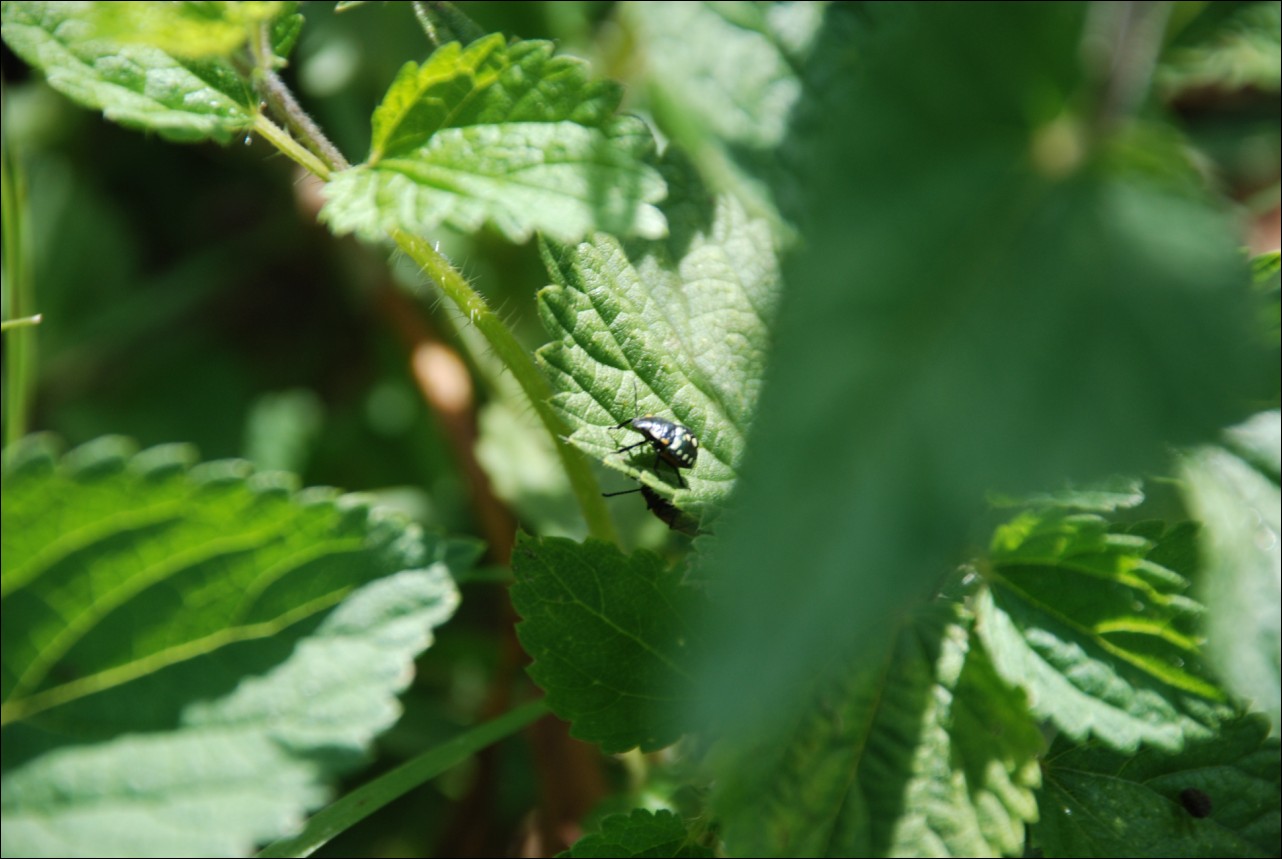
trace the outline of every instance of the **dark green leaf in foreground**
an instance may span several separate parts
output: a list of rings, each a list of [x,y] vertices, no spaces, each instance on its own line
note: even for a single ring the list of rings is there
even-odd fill
[[[676,480],[665,467],[662,479],[654,473],[655,454],[648,446],[624,455],[613,455],[618,448],[641,440],[637,433],[613,426],[640,415],[651,414],[686,425],[700,441],[697,465],[683,473],[690,491],[674,493],[678,508],[698,514],[707,503],[723,501],[731,490],[755,411],[780,284],[772,238],[764,222],[749,218],[731,198],[706,199],[674,169],[669,176],[674,195],[665,207],[672,233],[666,242],[621,244],[611,236],[599,235],[577,246],[550,250],[544,255],[555,284],[539,293],[539,307],[546,327],[555,340],[537,353],[558,392],[552,401],[575,429],[571,440],[590,454],[669,493]]]
[[[1184,594],[1189,580],[1149,557],[1162,548],[1160,542],[1141,532],[1112,531],[1104,520],[1091,514],[1026,513],[998,530],[991,549],[990,589],[980,597],[978,631],[997,669],[1009,684],[1025,689],[1036,713],[1079,741],[1091,734],[1116,749],[1133,750],[1143,743],[1177,751],[1189,737],[1207,737],[1224,695],[1199,673],[1198,624],[1203,609]],[[1183,528],[1164,536],[1166,541],[1180,542],[1187,534]]]
[[[685,729],[681,719],[691,697],[689,669],[694,633],[690,621],[698,595],[656,555],[642,550],[626,557],[614,545],[591,539],[582,544],[559,538],[536,539],[521,535],[512,557],[516,582],[510,590],[512,603],[523,619],[516,629],[523,647],[534,661],[527,671],[546,693],[548,704],[559,717],[571,723],[571,735],[598,744],[609,754],[638,747],[647,752],[675,743]]]
[[[1189,505],[1204,526],[1203,548],[1206,571],[1200,582],[1200,593],[1207,606],[1206,630],[1208,655],[1230,690],[1270,716],[1276,731],[1282,724],[1282,680],[1278,656],[1282,646],[1282,601],[1278,572],[1282,565],[1282,494],[1279,489],[1282,418],[1275,409],[1258,415],[1225,433],[1224,446],[1203,446],[1184,458],[1183,473]]]
[[[649,857],[653,859],[697,859],[714,855],[710,849],[689,842],[689,835],[681,818],[669,811],[663,810],[655,812],[638,809],[627,815],[618,814],[607,817],[601,822],[601,832],[586,835],[573,845],[571,849],[557,855],[569,859],[592,859],[596,857]]]
[[[426,234],[445,222],[462,231],[473,231],[488,221],[513,241],[524,241],[536,230],[561,241],[577,240],[593,228],[654,238],[665,234],[664,216],[652,205],[664,196],[664,183],[652,165],[653,141],[643,122],[614,114],[622,93],[616,84],[589,79],[585,62],[570,57],[554,57],[551,42],[528,41],[507,45],[497,33],[462,48],[455,42],[440,47],[424,64],[407,63],[374,113],[372,147],[368,162],[334,175],[326,187],[327,202],[322,215],[338,233],[353,232],[377,240],[396,228]]]
[[[962,554],[988,491],[1022,494],[1160,466],[1171,445],[1206,439],[1244,413],[1249,398],[1265,396],[1267,363],[1255,345],[1253,295],[1230,219],[1207,202],[1174,146],[1138,159],[1126,140],[1136,121],[1122,116],[1101,124],[1095,97],[1112,65],[1083,67],[1084,4],[829,4],[825,14],[859,18],[857,27],[822,27],[808,62],[856,64],[851,84],[810,92],[798,103],[797,132],[782,144],[805,156],[804,245],[786,261],[784,294],[771,342],[770,365],[737,487],[736,504],[717,527],[722,551],[692,572],[716,588],[708,660],[698,684],[711,724],[788,719],[787,704],[822,666],[873,654],[884,646],[894,620],[929,595]]]
[[[84,107],[102,110],[105,117],[128,127],[154,131],[170,140],[185,142],[209,139],[226,144],[252,126],[258,102],[248,84],[222,59],[181,59],[149,44],[121,42],[99,36],[95,20],[97,4],[76,2],[4,2],[3,7],[3,37],[11,49],[30,64],[42,70],[51,86]]]
[[[1044,786],[1039,796],[1042,817],[1035,828],[1035,838],[1048,856],[1106,857],[1129,856],[1170,857],[1276,856],[1282,832],[1282,794],[1279,783],[1279,747],[1277,737],[1269,738],[1267,721],[1253,715],[1224,723],[1215,737],[1192,742],[1176,755],[1145,748],[1137,754],[1122,754],[1095,743],[1079,747],[1061,738],[1048,754],[1044,768]],[[1190,813],[1182,794],[1194,790],[1205,797],[1197,813],[1208,812],[1203,818]]]
[[[402,520],[330,491],[295,493],[279,479],[250,475],[245,463],[215,462],[192,467],[190,449],[172,446],[135,453],[119,439],[103,439],[57,458],[36,438],[6,450],[3,483],[3,842],[5,855],[237,855],[294,829],[307,810],[323,802],[327,781],[362,760],[374,735],[392,724],[400,710],[395,698],[412,676],[412,661],[432,640],[432,630],[452,614],[458,598],[445,559],[463,557]]]
[[[889,658],[875,665],[861,661],[848,675],[827,685],[810,703],[784,743],[772,736],[738,752],[744,756],[735,768],[742,780],[722,788],[717,804],[731,856],[973,855],[1011,855],[1023,848],[1025,824],[1037,817],[1033,791],[1040,781],[1037,757],[1043,742],[1020,697],[999,681],[982,653],[969,652],[969,631],[960,608],[952,604],[923,610],[902,628]]]

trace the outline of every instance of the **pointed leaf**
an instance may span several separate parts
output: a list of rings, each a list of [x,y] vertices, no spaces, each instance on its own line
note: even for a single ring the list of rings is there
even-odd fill
[[[132,128],[154,131],[171,140],[185,142],[209,139],[225,144],[252,126],[258,103],[250,86],[222,59],[179,59],[152,45],[120,42],[96,36],[93,20],[95,3],[5,2],[3,6],[4,41],[25,61],[43,71],[51,86],[81,105],[102,110],[106,118]]]
[[[536,539],[520,535],[513,557],[514,584],[509,592],[514,606],[523,619],[516,629],[523,647],[534,660],[527,672],[547,694],[548,704],[558,716],[571,723],[571,736],[600,744],[604,752],[617,753],[636,747],[649,752],[674,743],[686,729],[681,721],[683,702],[690,700],[688,665],[695,632],[689,621],[698,594],[657,556],[644,550],[625,557],[613,545],[593,540],[580,544],[561,538]]]
[[[1036,757],[1043,743],[1020,698],[999,682],[981,653],[968,654],[968,634],[958,606],[942,606],[922,612],[903,628],[888,660],[877,668],[866,666],[817,693],[785,741],[764,737],[763,745],[736,749],[745,781],[719,786],[718,802],[731,855],[910,855],[957,856],[1017,853],[1024,843],[1024,824],[1037,817],[1033,791],[1040,777]]]
[[[636,2],[620,4],[622,22],[630,29],[649,89],[651,108],[664,131],[699,163],[701,171],[744,200],[751,200],[754,212],[774,207],[766,187],[779,183],[788,166],[779,156],[797,103],[802,97],[807,83],[801,76],[817,31],[824,24],[825,6],[819,3],[759,4],[744,2],[689,2],[674,4]]]
[[[1279,490],[1279,452],[1282,448],[1282,417],[1277,410],[1261,413],[1226,434],[1226,447],[1204,447],[1192,452],[1184,459],[1183,474],[1189,506],[1206,528],[1202,544],[1206,573],[1200,583],[1200,592],[1207,605],[1206,633],[1208,654],[1231,691],[1269,715],[1276,729],[1282,726],[1282,679],[1278,655],[1282,648],[1282,546],[1278,545],[1282,529],[1282,494]]]
[[[749,219],[732,199],[700,200],[690,183],[674,176],[669,182],[677,190],[667,209],[673,234],[667,242],[622,245],[611,236],[599,235],[574,247],[548,251],[544,256],[556,284],[540,292],[539,305],[546,329],[556,340],[537,353],[558,392],[552,401],[575,429],[570,441],[613,467],[642,478],[668,498],[674,489],[653,473],[654,453],[648,446],[626,455],[614,455],[618,448],[641,440],[635,432],[614,426],[647,413],[687,426],[700,443],[696,464],[682,474],[690,491],[674,493],[678,507],[696,514],[728,497],[741,458],[765,368],[769,324],[779,297],[780,281],[771,238],[764,222]]]
[[[857,18],[857,27],[821,27],[815,54],[858,67],[800,100],[788,145],[805,150],[803,243],[787,261],[784,307],[771,337],[770,365],[732,509],[717,526],[722,552],[692,571],[725,594],[708,623],[710,651],[698,685],[713,725],[782,718],[785,708],[755,706],[756,696],[787,703],[798,676],[880,649],[896,617],[926,598],[972,536],[975,513],[992,489],[1017,494],[1158,467],[1170,445],[1205,440],[1265,392],[1266,361],[1253,340],[1253,300],[1231,223],[1200,191],[1175,148],[1141,150],[1123,133],[1092,126],[1092,88],[1111,68],[1082,68],[1085,5],[827,4],[827,18]],[[799,545],[810,563],[796,563]]]
[[[1051,721],[1072,738],[1083,739],[1091,734],[1120,750],[1134,750],[1141,742],[1176,750],[1190,737],[1207,736],[1224,695],[1200,673],[1197,630],[1202,608],[1183,594],[1188,579],[1150,558],[1161,545],[1137,531],[1110,531],[1106,521],[1092,514],[1026,513],[997,531],[991,552],[990,588],[978,601],[978,632],[1000,675],[1009,683],[1026,690],[1036,715]],[[1174,531],[1169,539],[1182,540],[1183,531]]]
[[[251,477],[244,464],[214,463],[192,467],[190,450],[174,446],[137,453],[118,439],[103,439],[56,459],[46,443],[30,439],[5,453],[3,489],[3,834],[5,855],[240,855],[257,843],[291,832],[307,810],[324,801],[326,781],[360,763],[374,736],[398,718],[396,695],[411,678],[413,660],[432,640],[431,629],[449,618],[458,599],[445,558],[471,563],[446,542],[425,537],[416,527],[332,492],[291,493],[279,480]]]
[[[618,814],[607,817],[601,822],[601,832],[586,835],[574,844],[572,848],[557,855],[571,859],[588,859],[592,857],[643,857],[683,859],[695,859],[714,856],[712,850],[689,842],[690,836],[683,821],[679,817],[667,810],[652,811],[637,809],[626,815]]]
[[[1046,758],[1044,786],[1039,798],[1043,813],[1034,834],[1047,856],[1113,857],[1124,856],[1175,857],[1276,856],[1282,831],[1277,737],[1269,738],[1266,720],[1248,717],[1225,723],[1215,736],[1193,742],[1177,755],[1146,748],[1137,754],[1122,754],[1094,742],[1080,747],[1061,738]]]
[[[617,85],[588,79],[585,63],[568,57],[553,57],[551,43],[529,41],[506,45],[497,33],[463,48],[454,42],[440,48],[422,65],[407,63],[374,113],[372,150],[366,163],[334,175],[326,187],[327,202],[321,214],[338,233],[354,232],[375,240],[396,229],[426,234],[444,223],[469,232],[489,221],[513,241],[524,241],[536,230],[562,241],[576,240],[593,228],[657,238],[666,232],[663,217],[653,204],[664,195],[663,181],[649,162],[654,147],[649,132],[637,119],[614,115],[621,95]]]

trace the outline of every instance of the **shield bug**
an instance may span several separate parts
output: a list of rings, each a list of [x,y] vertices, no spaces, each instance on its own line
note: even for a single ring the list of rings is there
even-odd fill
[[[687,486],[679,469],[694,467],[697,457],[700,442],[690,429],[683,425],[667,419],[648,414],[628,419],[616,425],[611,429],[630,429],[643,435],[642,441],[619,448],[615,453],[624,453],[646,444],[653,448],[657,456],[655,469],[657,474],[659,462],[665,462],[673,468],[682,487]],[[634,383],[634,406],[635,410],[636,391]]]

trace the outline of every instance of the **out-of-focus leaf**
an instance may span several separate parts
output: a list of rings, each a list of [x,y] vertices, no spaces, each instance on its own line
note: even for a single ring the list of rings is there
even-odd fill
[[[1279,411],[1262,412],[1226,434],[1224,447],[1206,446],[1184,457],[1183,473],[1189,505],[1204,526],[1203,552],[1206,571],[1200,579],[1201,595],[1207,606],[1206,630],[1208,655],[1229,689],[1270,716],[1276,731],[1282,725],[1282,677],[1280,671],[1282,648],[1282,496],[1279,490],[1282,422]]]
[[[254,28],[281,15],[287,4],[282,2],[144,2],[137,0],[114,0],[93,4],[88,17],[93,25],[92,37],[127,44],[133,43],[150,45],[173,57],[193,60],[227,56],[240,47],[251,37]]]
[[[780,162],[779,147],[787,135],[790,117],[805,88],[799,59],[807,55],[824,17],[824,4],[809,2],[778,4],[685,2],[681,3],[636,2],[621,4],[621,19],[631,28],[649,88],[649,101],[662,129],[695,160],[717,188],[751,201],[753,210],[773,210],[768,185],[780,186],[780,176],[789,166]]]
[[[510,590],[512,602],[523,619],[516,629],[523,647],[533,660],[528,673],[547,694],[547,703],[559,717],[571,723],[571,735],[598,744],[609,754],[637,747],[649,752],[674,743],[683,733],[683,706],[691,698],[689,667],[696,631],[689,623],[698,595],[656,555],[642,551],[624,557],[613,545],[593,540],[580,544],[560,538],[536,539],[521,535],[512,557],[516,582]]]
[[[3,490],[3,846],[5,855],[237,855],[294,829],[305,812],[323,802],[327,781],[361,761],[375,735],[395,721],[414,658],[432,642],[432,628],[448,619],[458,601],[447,562],[471,563],[444,541],[428,538],[415,526],[328,490],[295,494],[279,480],[252,477],[244,463],[192,464],[191,450],[175,446],[138,453],[118,439],[102,439],[59,458],[35,438],[5,451]]]
[[[537,229],[558,241],[576,241],[592,229],[656,238],[666,232],[663,216],[653,204],[664,196],[664,184],[650,162],[654,145],[649,131],[635,118],[615,115],[621,93],[616,84],[588,78],[585,63],[568,57],[554,57],[550,42],[528,41],[507,45],[497,33],[463,48],[454,42],[439,48],[424,64],[406,63],[373,115],[373,143],[367,162],[336,174],[326,186],[326,204],[321,214],[338,233],[353,232],[374,240],[397,228],[424,234],[444,223],[472,232],[488,221],[513,241],[524,241]]]
[[[4,2],[2,11],[5,43],[28,63],[40,69],[54,88],[81,105],[100,110],[109,119],[125,126],[157,132],[170,140],[185,142],[210,139],[226,144],[252,125],[258,102],[247,82],[223,59],[180,59],[152,45],[120,42],[98,36],[93,19],[96,4],[80,2]]]
[[[571,849],[557,855],[569,859],[590,859],[594,857],[643,857],[683,859],[696,859],[715,855],[710,849],[689,842],[689,834],[682,820],[670,811],[662,810],[655,812],[637,809],[626,815],[612,815],[602,820],[600,832],[586,835],[573,845]]]
[[[1275,93],[1282,89],[1282,6],[1274,2],[1224,4],[1233,8],[1227,13],[1211,4],[1203,12],[1207,24],[1196,21],[1182,33],[1163,59],[1158,71],[1158,81],[1167,92],[1213,87],[1228,90],[1252,88]]]
[[[1144,856],[1173,857],[1276,856],[1282,831],[1277,737],[1268,738],[1268,724],[1260,717],[1246,717],[1225,723],[1215,737],[1193,742],[1176,756],[1153,749],[1123,754],[1095,743],[1078,747],[1061,737],[1045,760],[1043,789],[1040,794],[1041,817],[1033,833],[1046,855],[1092,857]],[[1205,798],[1195,814],[1189,812],[1190,790]]]
[[[1081,47],[1084,6],[1057,4],[994,6],[832,4],[828,16],[857,16],[859,26],[822,28],[808,61],[858,64],[849,84],[815,92],[798,104],[797,128],[809,131],[782,144],[805,154],[804,247],[789,260],[769,371],[739,476],[735,506],[718,527],[719,552],[693,571],[716,589],[708,661],[699,683],[711,725],[788,720],[787,706],[824,666],[884,648],[889,623],[927,595],[969,539],[974,517],[988,491],[1023,493],[1159,466],[1171,444],[1207,439],[1261,393],[1266,364],[1256,343],[1249,279],[1229,219],[1206,202],[1187,169],[1152,170],[1097,125]],[[734,771],[721,771],[719,784],[735,782]],[[855,34],[833,45],[829,33]]]
[[[1033,791],[1040,782],[1037,757],[1043,741],[1020,696],[1001,683],[982,653],[968,653],[969,634],[958,606],[941,606],[922,611],[901,629],[889,659],[878,665],[863,664],[817,694],[784,743],[769,735],[760,746],[747,746],[735,770],[745,779],[723,787],[717,799],[730,855],[850,856],[855,855],[1011,855],[1024,845],[1024,825],[1037,817]]]

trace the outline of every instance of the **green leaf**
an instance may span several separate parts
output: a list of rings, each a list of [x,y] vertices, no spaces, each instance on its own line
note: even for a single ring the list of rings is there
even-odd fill
[[[1206,630],[1208,655],[1229,690],[1269,715],[1276,730],[1282,727],[1282,682],[1278,655],[1282,647],[1282,601],[1278,572],[1282,565],[1282,547],[1278,546],[1282,528],[1282,494],[1279,489],[1279,475],[1282,470],[1282,415],[1276,410],[1264,412],[1226,433],[1225,447],[1202,447],[1185,456],[1182,469],[1187,502],[1206,530],[1202,545],[1206,572],[1200,582],[1200,593],[1207,607]]]
[[[723,502],[730,493],[745,446],[765,368],[769,331],[781,285],[769,230],[763,221],[751,220],[732,198],[707,199],[673,168],[668,184],[675,189],[666,209],[673,234],[666,242],[621,244],[611,236],[599,234],[574,247],[545,249],[545,260],[556,284],[539,292],[539,310],[553,341],[536,355],[558,392],[552,402],[574,429],[570,441],[607,464],[646,482],[690,514],[701,515]],[[690,489],[677,491],[654,473],[654,453],[647,445],[623,457],[614,451],[640,440],[634,431],[614,428],[621,422],[649,413],[687,426],[700,441],[696,466],[682,473]]]
[[[1042,813],[1033,833],[1047,856],[1114,857],[1120,856],[1183,857],[1275,856],[1282,836],[1277,737],[1268,738],[1268,723],[1259,717],[1246,717],[1225,723],[1215,736],[1192,742],[1176,756],[1150,748],[1126,755],[1093,743],[1078,747],[1061,738],[1047,757],[1044,768],[1044,787],[1039,797]],[[1210,799],[1210,813],[1202,819],[1189,813],[1180,795],[1189,790],[1199,791]]]
[[[230,55],[245,43],[259,24],[273,20],[284,12],[287,4],[282,2],[180,2],[162,3],[115,0],[111,2],[94,3],[89,17],[93,24],[93,37],[125,44],[148,44],[173,57],[187,59],[203,59]]]
[[[875,666],[865,664],[821,689],[781,743],[775,735],[763,735],[762,745],[735,746],[730,753],[739,756],[739,781],[721,788],[717,802],[731,855],[851,856],[856,855],[994,855],[1018,853],[1024,843],[1024,825],[1037,817],[1033,791],[1039,783],[1038,755],[1043,742],[1021,698],[998,680],[981,652],[969,652],[968,629],[959,606],[939,606],[920,612],[900,630],[889,658]]]
[[[698,686],[712,725],[784,720],[800,678],[881,650],[897,617],[927,598],[973,538],[974,517],[991,490],[1019,494],[1067,484],[1084,485],[1111,473],[1140,474],[1163,463],[1170,445],[1209,438],[1264,393],[1267,362],[1255,345],[1252,294],[1231,221],[1207,202],[1186,168],[1163,149],[1161,172],[1118,156],[1116,139],[1095,123],[1099,68],[1083,69],[1083,5],[828,4],[828,19],[856,19],[856,26],[823,26],[808,62],[845,62],[858,70],[805,95],[783,148],[805,156],[801,204],[804,243],[786,260],[783,308],[771,338],[770,364],[731,510],[719,522],[720,553],[692,570],[721,594],[708,622],[710,649]]]
[[[462,764],[489,747],[547,715],[545,702],[538,700],[521,705],[485,723],[467,730],[346,794],[317,813],[298,834],[274,842],[257,853],[258,858],[309,856],[336,836],[425,783]]]
[[[1215,722],[1223,694],[1200,674],[1197,630],[1202,608],[1184,594],[1189,580],[1151,558],[1160,543],[1141,533],[1111,531],[1106,521],[1092,514],[1026,513],[998,530],[991,549],[989,586],[978,601],[979,634],[998,671],[1009,684],[1026,690],[1035,713],[1078,740],[1092,734],[1117,749],[1134,750],[1141,742],[1176,751],[1190,737],[1205,737]],[[1181,541],[1183,529],[1173,532],[1171,539]]]
[[[132,128],[153,131],[172,141],[187,142],[210,139],[225,145],[252,126],[258,103],[250,87],[227,62],[219,59],[182,60],[147,44],[128,44],[97,37],[93,20],[96,4],[77,2],[4,2],[2,11],[4,39],[11,49],[31,65],[44,71],[50,85],[77,103],[90,108],[102,110],[105,118]]]
[[[1016,497],[1000,492],[989,493],[988,502],[996,508],[1054,507],[1103,513],[1136,507],[1144,501],[1142,480],[1121,476],[1115,476],[1090,486],[1070,486],[1054,491],[1039,491]]]
[[[1263,92],[1279,92],[1282,87],[1282,8],[1274,2],[1241,3],[1218,9],[1210,6],[1201,10],[1202,16],[1184,31],[1165,54],[1157,71],[1158,81],[1170,96],[1185,91],[1256,89]]]
[[[667,810],[652,811],[637,809],[627,815],[619,814],[608,816],[601,821],[601,832],[586,835],[577,841],[571,849],[557,855],[571,859],[590,859],[594,857],[673,857],[677,859],[695,859],[714,856],[713,851],[689,841],[690,836],[681,818]]]
[[[121,440],[105,438],[57,458],[42,439],[29,439],[5,452],[3,484],[3,834],[5,855],[233,855],[293,830],[304,813],[324,800],[326,782],[362,761],[374,736],[398,718],[396,697],[412,676],[412,663],[458,603],[446,556],[470,563],[445,541],[427,538],[414,526],[331,491],[292,492],[270,475],[252,477],[243,463],[192,464],[191,450],[176,445],[137,453]]]
[[[396,228],[422,235],[446,223],[462,231],[474,231],[488,221],[513,241],[525,241],[536,229],[560,241],[575,241],[593,228],[654,238],[666,232],[662,214],[652,205],[664,195],[663,181],[651,165],[653,141],[643,122],[614,114],[622,94],[616,84],[588,79],[586,64],[570,57],[553,57],[551,42],[527,41],[506,45],[497,33],[463,48],[454,42],[439,48],[422,66],[410,62],[404,66],[374,114],[372,147],[368,162],[334,175],[327,185],[323,216],[338,233],[355,232],[375,241]]]
[[[516,629],[523,648],[534,660],[527,672],[547,695],[548,704],[559,717],[571,723],[571,736],[600,745],[607,754],[637,747],[649,752],[670,745],[683,734],[682,705],[691,698],[689,664],[696,631],[689,620],[699,595],[656,555],[642,551],[625,557],[614,545],[591,539],[582,544],[559,538],[536,539],[520,534],[512,561],[516,582],[509,591],[514,606],[523,619]]]
[[[698,162],[703,175],[711,177],[718,186],[752,201],[753,210],[772,208],[766,181],[780,179],[779,147],[786,138],[791,115],[804,90],[798,59],[808,53],[824,17],[823,3],[774,4],[685,2],[677,4],[621,3],[621,20],[630,28],[649,88],[649,98],[657,120],[668,135]]]

